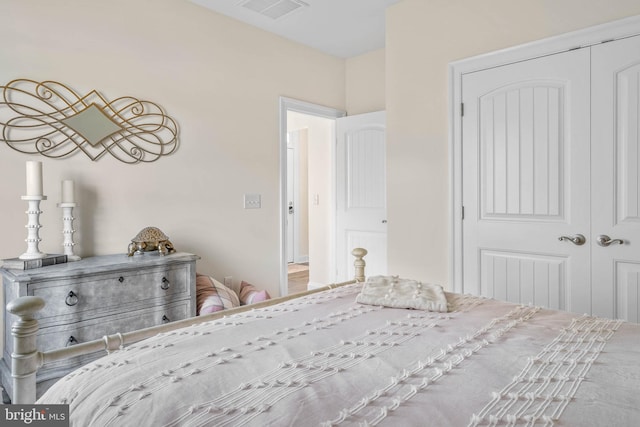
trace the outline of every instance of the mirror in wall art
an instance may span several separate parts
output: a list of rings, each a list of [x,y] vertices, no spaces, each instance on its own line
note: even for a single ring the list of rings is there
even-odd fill
[[[152,102],[124,96],[109,102],[94,90],[82,97],[64,84],[52,81],[39,82],[27,79],[16,79],[1,87],[2,95],[0,102],[0,140],[16,151],[29,154],[40,154],[50,158],[63,158],[79,152],[85,153],[93,162],[108,154],[125,163],[134,164],[142,162],[152,162],[175,151],[178,145],[178,130],[176,122],[164,112],[160,106]]]

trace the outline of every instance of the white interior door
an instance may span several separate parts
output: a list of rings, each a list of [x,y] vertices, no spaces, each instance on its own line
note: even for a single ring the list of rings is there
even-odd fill
[[[336,253],[337,281],[347,280],[353,277],[353,257],[350,251],[356,247],[367,248],[367,272],[369,276],[387,273],[386,190],[385,111],[344,117],[337,119],[336,178],[337,185],[336,194]]]
[[[588,236],[590,230],[589,121],[590,109],[589,51],[582,49],[494,68],[465,75],[462,81],[462,99],[465,107],[462,120],[463,150],[463,291],[515,302],[528,303],[583,313],[591,310],[589,259],[589,244],[576,244],[562,237]]]
[[[640,108],[640,35],[592,47],[592,79],[594,83],[592,91],[592,163],[592,238],[594,242],[592,246],[593,315],[612,316],[640,323]],[[607,246],[605,238],[599,236],[607,236],[613,242]],[[598,243],[598,238],[606,247]]]

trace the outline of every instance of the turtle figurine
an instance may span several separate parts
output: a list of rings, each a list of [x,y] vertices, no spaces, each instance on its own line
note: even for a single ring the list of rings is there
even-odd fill
[[[157,250],[161,256],[176,252],[168,237],[161,230],[156,227],[145,227],[133,238],[128,246],[128,256],[132,256],[137,252],[148,252]]]

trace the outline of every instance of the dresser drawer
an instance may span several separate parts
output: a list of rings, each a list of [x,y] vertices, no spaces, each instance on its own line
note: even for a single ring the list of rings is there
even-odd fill
[[[44,351],[58,349],[63,347],[94,340],[104,336],[159,325],[167,321],[172,321],[184,319],[190,317],[190,303],[188,299],[153,308],[123,313],[119,315],[100,319],[92,319],[74,324],[44,328],[39,331],[36,339],[39,350]],[[39,370],[37,376],[39,380],[44,380],[59,377],[72,370],[106,354],[106,349],[86,355],[70,358],[48,363]]]
[[[75,322],[115,312],[121,312],[142,306],[153,306],[184,298],[189,299],[190,269],[186,266],[176,266],[169,268],[160,268],[87,276],[74,280],[57,281],[53,287],[44,283],[34,283],[29,286],[29,294],[43,298],[46,302],[46,309],[42,311],[39,318],[42,326],[47,326],[50,322],[59,323]],[[126,330],[132,330],[132,324]]]
[[[104,336],[126,331],[136,330],[158,325],[172,321],[184,319],[189,317],[189,301],[185,300],[169,304],[131,312],[126,312],[106,318],[96,318],[68,325],[57,326],[40,329],[37,336],[38,348],[42,351],[46,351],[93,340]]]

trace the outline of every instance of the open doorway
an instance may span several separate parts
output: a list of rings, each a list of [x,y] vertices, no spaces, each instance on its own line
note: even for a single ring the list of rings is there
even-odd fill
[[[335,138],[335,119],[323,117],[292,111],[287,111],[287,134],[288,138],[287,151],[287,269],[288,293],[300,292],[332,281],[331,259],[333,247],[335,192],[333,169]]]
[[[308,289],[332,281],[335,268],[334,254],[335,168],[335,120],[346,114],[342,111],[288,98],[280,98],[281,142],[281,296]]]
[[[309,261],[309,209],[310,205],[309,194],[310,187],[309,182],[309,132],[310,124],[306,115],[289,111],[288,115],[287,146],[287,260],[288,293],[293,294],[307,290],[309,282],[309,272],[310,268]]]

